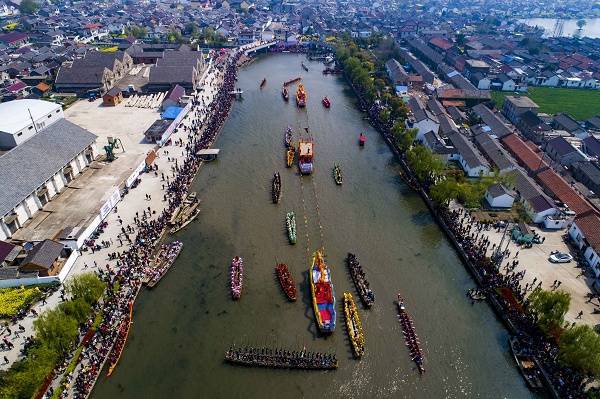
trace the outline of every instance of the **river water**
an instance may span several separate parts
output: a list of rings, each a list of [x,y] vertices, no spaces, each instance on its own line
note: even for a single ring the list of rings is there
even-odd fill
[[[403,398],[531,398],[507,348],[507,333],[486,304],[470,304],[464,292],[475,285],[419,197],[404,185],[398,175],[399,167],[384,141],[356,109],[352,95],[340,77],[321,75],[322,64],[308,61],[309,73],[300,69],[301,55],[264,56],[240,72],[238,86],[244,90],[244,99],[236,103],[214,147],[222,149],[218,161],[204,165],[193,185],[202,200],[202,211],[197,221],[176,236],[184,242],[183,252],[170,272],[152,292],[141,294],[136,304],[132,330],[119,367],[110,379],[101,378],[93,394],[93,398]],[[323,245],[333,277],[339,307],[343,291],[351,291],[356,298],[366,336],[366,353],[361,361],[353,360],[343,320],[343,311],[338,311],[338,326],[332,337],[320,337],[314,321],[306,272],[311,252]],[[224,364],[224,351],[232,344],[265,345],[336,353],[341,367],[336,371],[322,372],[252,369]],[[308,126],[315,142],[315,174],[300,179],[297,168],[285,169],[283,131],[289,123],[297,132]],[[424,348],[426,374],[421,378],[410,361],[396,316],[395,293],[403,294]],[[355,252],[363,265],[377,297],[372,310],[362,310],[343,260],[348,251]],[[281,82],[301,75],[308,92],[308,109],[298,110],[294,102],[284,103],[280,94]],[[274,276],[276,259],[287,263],[299,287],[299,297],[296,303],[287,303]],[[233,255],[241,255],[245,261],[244,293],[238,303],[231,300],[228,288],[228,267]],[[298,244],[289,246],[284,225],[286,212],[292,210],[298,215]],[[270,180],[275,171],[282,173],[283,199],[277,206],[270,202]],[[345,184],[336,187],[332,177],[332,165],[341,162]],[[332,108],[326,111],[319,101],[325,94],[332,100]],[[360,150],[357,139],[360,131],[367,135],[367,146]],[[259,91],[259,82],[266,76],[266,87]]]
[[[531,26],[537,26],[543,28],[545,32],[543,36],[548,37],[555,36],[555,32],[557,19],[549,18],[532,18],[530,19],[525,19],[518,21]],[[600,18],[585,18],[586,23],[581,30],[580,35],[581,37],[600,38]],[[577,19],[565,19],[562,31],[558,36],[570,37],[577,33],[579,29],[577,25]]]

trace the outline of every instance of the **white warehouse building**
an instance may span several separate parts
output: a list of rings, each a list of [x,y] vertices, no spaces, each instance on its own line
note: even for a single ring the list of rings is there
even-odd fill
[[[61,105],[52,102],[37,100],[25,99],[0,103],[0,150],[9,150],[21,144],[36,134],[59,120],[64,119],[64,114]]]
[[[22,136],[27,132],[27,139],[21,141],[9,151],[0,156],[0,229],[0,241],[9,238],[58,194],[98,156],[96,145],[96,135],[64,119],[62,109],[46,107],[35,100],[20,100],[7,103],[20,103],[26,110],[16,107],[2,107],[6,104],[0,104],[0,126],[4,128],[10,125],[17,126],[16,122],[10,119],[21,119],[25,113],[29,113],[27,107],[39,117],[32,135],[27,127]],[[31,110],[38,105],[38,114]],[[18,132],[24,129],[12,130]]]

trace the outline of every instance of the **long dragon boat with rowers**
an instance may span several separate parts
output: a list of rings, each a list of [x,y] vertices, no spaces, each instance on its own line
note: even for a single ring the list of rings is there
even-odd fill
[[[263,79],[260,85],[260,89],[263,89],[266,84],[266,80],[267,82],[266,78],[263,78]]]
[[[335,330],[336,322],[336,305],[334,288],[331,277],[331,273],[324,260],[322,252],[318,250],[313,256],[309,271],[310,285],[313,304],[313,308],[317,325],[319,329],[322,333],[331,333]]]
[[[162,245],[155,259],[155,268],[148,268],[148,279],[147,286],[151,288],[155,287],[158,283],[166,274],[180,253],[183,246],[183,243],[179,241],[175,241],[170,243]]]
[[[399,293],[397,297],[398,313],[399,321],[401,325],[406,344],[412,361],[414,361],[420,374],[424,374],[425,369],[423,364],[424,360],[422,351],[420,346],[420,342],[415,332],[413,322],[405,307],[404,300]]]
[[[235,301],[241,297],[243,282],[243,260],[240,256],[235,256],[231,262],[230,281],[230,286],[232,297]]]
[[[336,185],[341,185],[343,182],[343,178],[341,169],[340,165],[336,163],[334,166],[333,171],[333,175]]]
[[[291,301],[296,301],[297,297],[297,291],[295,282],[292,277],[287,265],[284,263],[278,263],[275,269],[278,279],[283,291],[287,297]]]
[[[364,272],[362,267],[355,254],[348,253],[347,262],[348,267],[353,281],[360,298],[363,303],[365,307],[370,308],[373,304],[375,300],[374,294],[370,287],[369,283],[366,278],[366,274]]]
[[[298,107],[302,108],[306,106],[307,99],[307,95],[303,84],[299,84],[296,93],[296,102]]]
[[[284,144],[286,148],[290,148],[292,144],[293,132],[291,127],[289,126],[288,126],[284,134]]]
[[[347,330],[355,357],[359,358],[364,354],[365,346],[365,340],[364,333],[355,302],[350,292],[344,292],[344,308]]]
[[[273,177],[272,182],[272,201],[275,205],[276,204],[280,201],[281,195],[281,178],[278,172],[276,172]]]
[[[295,213],[293,212],[288,212],[286,216],[286,227],[290,244],[296,244],[297,237]]]
[[[127,341],[128,336],[132,322],[133,302],[130,301],[128,305],[129,305],[129,312],[126,317],[121,323],[119,327],[117,338],[112,348],[108,358],[109,364],[106,376],[108,377],[112,375],[120,359]]]
[[[308,352],[304,349],[301,351],[293,351],[278,349],[245,347],[241,348],[230,347],[225,356],[225,360],[230,363],[251,367],[282,368],[291,369],[316,370],[332,370],[338,368],[338,363],[335,354],[315,353]]]

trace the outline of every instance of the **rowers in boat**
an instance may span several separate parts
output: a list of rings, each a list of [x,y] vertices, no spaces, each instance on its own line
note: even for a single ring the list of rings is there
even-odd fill
[[[301,65],[304,70],[308,72],[309,71],[308,67],[303,63],[305,62],[301,62]]]
[[[348,334],[350,339],[355,357],[359,358],[364,354],[365,344],[365,339],[364,334],[356,305],[350,292],[344,292],[344,309]]]
[[[323,106],[326,108],[330,108],[331,104],[331,103],[327,96],[323,97],[322,102]]]
[[[263,78],[263,79],[260,85],[260,89],[263,89],[266,84],[266,78]]]
[[[295,282],[292,277],[287,265],[284,263],[278,263],[275,269],[278,279],[283,290],[287,297],[291,301],[296,301],[297,297],[297,292]]]
[[[420,346],[420,342],[416,334],[412,320],[406,309],[403,298],[398,294],[397,296],[398,316],[407,347],[409,351],[411,359],[414,361],[417,366],[419,373],[423,374],[425,371],[423,364],[423,354]]]
[[[339,164],[336,163],[334,166],[333,171],[333,175],[335,182],[337,185],[341,185],[343,181],[342,173]]]
[[[289,94],[287,89],[284,84],[284,86],[282,86],[282,96],[285,101],[289,101]]]
[[[274,204],[276,204],[280,201],[281,195],[281,180],[280,176],[278,172],[276,172],[273,177],[272,184],[272,200]]]
[[[359,146],[364,147],[366,140],[366,136],[361,132],[359,136]]]
[[[241,297],[243,282],[243,260],[240,256],[235,256],[232,261],[231,264],[230,289],[231,287],[232,298],[236,300]]]
[[[369,308],[374,304],[375,298],[374,294],[370,287],[369,283],[366,278],[366,275],[355,254],[351,253],[348,253],[347,262],[351,277],[361,300],[366,307]]]
[[[289,212],[286,216],[286,227],[290,244],[295,244],[297,239],[295,213],[293,212]]]
[[[293,136],[293,132],[291,127],[289,126],[288,126],[284,134],[284,144],[288,149],[291,145],[292,138]]]
[[[335,294],[330,270],[325,263],[322,252],[318,250],[313,256],[309,271],[309,275],[312,299],[316,322],[319,329],[322,333],[331,333],[335,330],[336,320],[336,307]]]
[[[287,149],[286,154],[287,160],[286,158],[287,163],[287,167],[290,168],[292,167],[294,160],[295,153],[295,149],[294,146],[291,146]]]

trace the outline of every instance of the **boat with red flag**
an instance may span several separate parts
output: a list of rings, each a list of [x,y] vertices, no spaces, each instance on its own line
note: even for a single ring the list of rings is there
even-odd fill
[[[330,108],[331,104],[331,103],[327,96],[323,97],[322,102],[323,106],[326,108]]]

